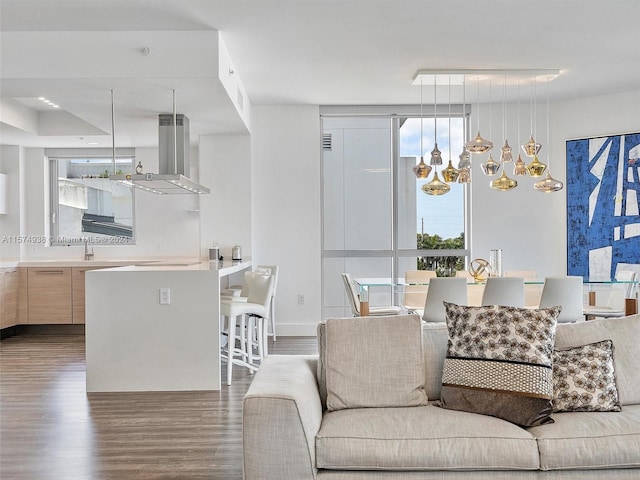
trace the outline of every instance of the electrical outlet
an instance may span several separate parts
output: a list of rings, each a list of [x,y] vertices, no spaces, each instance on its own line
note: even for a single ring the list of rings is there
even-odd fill
[[[170,289],[168,288],[160,288],[159,291],[159,303],[162,305],[168,305],[171,303],[170,294]]]
[[[298,304],[300,305],[304,305],[304,294],[298,294]]]

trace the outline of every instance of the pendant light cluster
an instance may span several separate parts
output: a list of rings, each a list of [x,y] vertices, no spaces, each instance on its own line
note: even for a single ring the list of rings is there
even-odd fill
[[[436,124],[434,128],[435,146],[431,153],[430,165],[426,165],[422,157],[422,78],[427,72],[418,72],[413,84],[420,76],[421,96],[421,162],[412,169],[418,179],[424,179],[428,177],[432,169],[435,170],[432,180],[421,187],[424,192],[431,195],[442,195],[450,190],[448,183],[471,183],[471,155],[489,154],[488,159],[480,165],[485,176],[499,176],[490,182],[490,188],[501,191],[509,191],[518,187],[518,181],[508,176],[507,165],[512,165],[513,177],[528,176],[535,178],[544,178],[534,184],[533,189],[544,192],[556,192],[564,187],[563,183],[553,178],[548,169],[550,158],[547,152],[547,164],[540,161],[538,155],[542,147],[536,140],[537,101],[536,86],[536,76],[541,75],[546,76],[547,97],[546,102],[546,139],[549,143],[549,76],[559,75],[559,71],[529,71],[531,80],[531,129],[528,141],[522,145],[522,152],[518,152],[517,158],[514,162],[514,152],[506,136],[507,125],[506,102],[507,76],[515,74],[522,78],[526,71],[478,71],[462,70],[449,72],[441,71],[434,71],[427,73],[433,77],[434,89],[434,120]],[[447,167],[441,171],[443,181],[439,178],[437,168],[442,162],[442,155],[437,144],[437,97],[436,92],[438,75],[449,75],[449,131],[451,124],[451,76],[460,78],[463,88],[463,105],[466,105],[466,81],[468,76],[477,76],[477,134],[473,139],[465,143],[456,169],[452,164],[451,149],[449,145],[449,159]],[[493,159],[493,142],[482,137],[480,130],[480,77],[494,77],[502,72],[503,82],[502,115],[502,135],[504,143],[500,150],[499,162]],[[518,136],[520,139],[520,80],[518,80]],[[492,105],[491,92],[491,81],[489,81],[489,109]],[[489,119],[489,137],[491,137],[491,113]],[[463,138],[466,137],[465,122],[463,122]]]

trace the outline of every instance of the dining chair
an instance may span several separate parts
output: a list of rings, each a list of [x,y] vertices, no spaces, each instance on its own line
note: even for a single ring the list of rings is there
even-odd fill
[[[627,281],[630,283],[625,284],[626,288],[618,289],[616,285],[612,285],[608,293],[606,305],[583,305],[583,314],[588,319],[597,317],[604,318],[611,318],[622,317],[626,315],[626,311],[625,298],[631,298],[633,287],[638,275],[637,272],[627,271],[621,271],[616,274],[616,280]]]
[[[537,271],[533,270],[509,270],[504,273],[506,277],[520,277],[525,280],[524,291],[524,306],[531,308],[535,307],[537,308],[540,302],[542,284],[525,283],[528,281],[534,281],[538,279]]]
[[[404,278],[407,285],[404,286],[403,301],[403,307],[409,311],[418,313],[422,316],[422,310],[424,307],[428,290],[428,285],[420,285],[418,284],[428,283],[431,279],[436,277],[436,272],[431,270],[409,270],[405,272]]]
[[[493,305],[497,305],[517,307],[521,308],[525,306],[524,279],[516,277],[489,277],[486,282],[483,293],[482,302],[482,306]]]
[[[227,345],[221,349],[221,357],[227,360],[227,385],[231,385],[232,375],[232,368],[234,364],[248,368],[252,373],[259,368],[253,353],[255,347],[258,352],[258,359],[263,360],[267,355],[267,339],[265,323],[268,319],[271,311],[271,303],[273,296],[274,275],[257,272],[245,272],[244,278],[248,288],[247,301],[224,300],[220,302],[220,309],[221,317],[226,320],[226,326],[223,322],[222,334],[228,337]]]
[[[543,285],[539,308],[551,307],[560,305],[562,309],[557,319],[557,323],[571,322],[575,322],[584,320],[583,313],[583,281],[582,277],[576,276],[561,276],[557,277],[546,277]]]
[[[353,316],[360,316],[360,299],[359,294],[350,275],[347,273],[342,273],[341,275],[347,296],[349,305],[351,309]],[[376,307],[369,306],[369,316],[375,316],[398,315],[403,312],[403,308],[398,306],[374,306]]]
[[[423,320],[427,322],[442,322],[446,321],[446,314],[443,301],[463,305],[467,305],[467,279],[460,277],[437,277],[430,280],[423,313]]]

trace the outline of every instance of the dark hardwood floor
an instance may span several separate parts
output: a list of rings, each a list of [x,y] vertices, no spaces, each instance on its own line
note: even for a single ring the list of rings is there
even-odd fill
[[[85,347],[83,335],[26,334],[8,338],[0,341],[0,479],[5,480],[42,480],[215,479],[242,480],[242,399],[253,377],[245,368],[234,366],[233,384],[228,388],[223,367],[223,386],[221,392],[104,393],[87,395],[85,388]],[[285,354],[311,354],[317,352],[316,338],[311,337],[279,337],[277,342],[270,342],[270,353]]]

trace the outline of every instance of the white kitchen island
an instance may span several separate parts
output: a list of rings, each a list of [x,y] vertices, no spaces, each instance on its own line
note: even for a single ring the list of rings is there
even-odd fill
[[[165,391],[221,390],[220,349],[220,289],[225,287],[230,276],[251,268],[251,260],[233,262],[190,262],[153,265],[138,265],[90,271],[86,273],[86,392]]]

